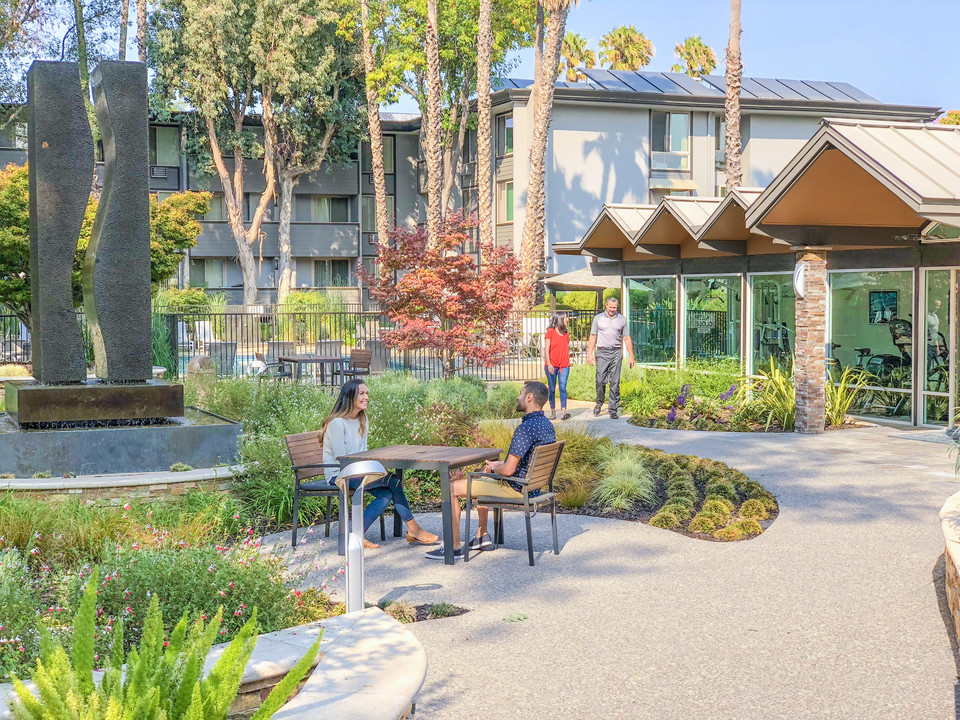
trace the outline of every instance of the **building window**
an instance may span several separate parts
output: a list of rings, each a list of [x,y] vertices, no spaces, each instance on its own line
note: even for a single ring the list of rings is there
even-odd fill
[[[366,195],[361,198],[361,225],[364,232],[376,232],[376,207],[375,196]],[[392,226],[396,224],[395,213],[395,201],[394,196],[387,195],[386,200],[388,219],[388,223]]]
[[[914,320],[913,272],[909,270],[830,272],[830,333],[827,344],[827,369],[836,381],[845,368],[854,367],[868,374],[869,386],[858,395],[850,414],[876,416],[907,421],[912,421],[914,359],[916,355],[913,348]]]
[[[629,327],[636,361],[643,364],[662,365],[672,364],[676,356],[676,277],[627,279],[627,288],[629,299]]]
[[[149,164],[161,166],[178,167],[180,163],[180,153],[179,149],[180,133],[178,127],[151,126],[149,130]]]
[[[464,162],[469,163],[475,162],[477,157],[477,134],[475,130],[467,130],[463,150],[463,158]]]
[[[211,194],[209,209],[207,213],[203,216],[203,220],[208,221],[216,222],[225,220],[225,211],[223,194],[219,192],[215,192]]]
[[[174,191],[158,191],[155,193],[157,196],[158,202],[162,202],[177,193]]]
[[[726,196],[725,177],[725,119],[720,115],[715,118],[715,161],[716,179],[715,196],[722,197]]]
[[[204,259],[191,259],[190,266],[190,283],[192,287],[207,288],[220,288],[225,287],[224,264],[224,260],[219,258],[206,258]]]
[[[513,155],[513,118],[512,114],[503,114],[496,117],[496,138],[497,158]]]
[[[514,202],[513,181],[509,182],[501,182],[497,184],[497,224],[508,224],[513,222],[514,218]]]
[[[243,210],[243,218],[245,222],[251,221],[256,211],[261,199],[261,193],[257,192],[244,193]],[[268,203],[266,210],[262,219],[268,222],[274,220],[274,203]]]
[[[384,173],[388,175],[395,173],[395,136],[391,135],[383,135]],[[372,152],[370,142],[365,142],[362,144],[361,157],[361,172],[366,173],[372,173]]]
[[[789,374],[791,370],[793,353],[795,348],[795,297],[792,274],[778,274],[774,275],[754,275],[751,280],[752,332],[751,364],[750,369],[754,373],[763,368],[770,368],[771,363]]]
[[[340,197],[316,195],[294,195],[294,221],[299,222],[334,223],[342,223],[351,222],[350,199],[346,197]]]
[[[719,276],[721,277],[688,278],[684,280],[686,307],[686,358],[692,360],[740,359],[741,295],[740,276]]]
[[[350,259],[323,259],[314,261],[314,287],[347,287],[350,283]]]
[[[652,111],[652,169],[675,170],[690,170],[690,113],[670,113],[658,111]]]

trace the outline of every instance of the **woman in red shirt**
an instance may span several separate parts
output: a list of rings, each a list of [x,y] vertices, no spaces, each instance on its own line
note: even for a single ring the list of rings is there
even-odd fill
[[[555,402],[555,394],[557,383],[559,388],[561,410],[561,420],[567,420],[571,416],[566,412],[567,392],[567,383],[570,370],[569,339],[569,334],[567,326],[567,314],[560,312],[556,312],[551,315],[544,338],[543,356],[545,360],[545,368],[549,389],[549,400],[551,411],[550,419],[556,419]]]

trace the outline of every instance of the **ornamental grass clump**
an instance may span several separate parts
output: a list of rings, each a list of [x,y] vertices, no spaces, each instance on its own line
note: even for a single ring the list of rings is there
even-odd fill
[[[139,646],[124,653],[124,625],[121,619],[109,631],[113,645],[103,664],[95,651],[95,644],[99,574],[95,567],[91,572],[76,614],[69,655],[60,642],[47,633],[42,636],[39,657],[31,676],[37,688],[36,694],[14,676],[15,702],[12,709],[15,720],[47,720],[73,718],[95,720],[226,720],[230,705],[236,697],[242,677],[257,640],[256,610],[205,676],[203,666],[218,634],[222,614],[219,610],[208,624],[199,619],[190,626],[186,612],[166,638],[161,611],[155,595],[150,602]],[[322,639],[318,637],[313,646],[271,693],[251,720],[266,720],[279,709],[313,665]],[[103,677],[98,684],[92,675],[96,666],[104,665]]]
[[[680,526],[683,521],[676,511],[676,506],[668,507],[664,506],[651,519],[649,523],[650,525],[664,529],[674,529]]]
[[[750,499],[756,499],[761,501],[766,509],[772,511],[777,509],[777,503],[773,495],[759,483],[755,481],[748,481],[742,484],[742,492],[745,498]]]
[[[402,624],[410,624],[417,621],[417,611],[415,607],[407,601],[402,600],[386,602],[382,607],[385,613]]]
[[[870,375],[854,366],[848,366],[841,373],[831,372],[828,381],[825,386],[825,418],[828,426],[841,426],[846,420],[851,408],[857,400],[861,392],[869,383]]]
[[[630,446],[614,446],[605,448],[598,453],[600,463],[601,477],[593,490],[593,499],[599,508],[608,511],[629,511],[637,505],[649,506],[656,500],[656,484],[649,470],[635,451]]]

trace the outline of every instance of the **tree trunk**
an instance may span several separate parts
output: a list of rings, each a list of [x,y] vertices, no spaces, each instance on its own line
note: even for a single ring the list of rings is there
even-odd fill
[[[470,112],[470,104],[469,91],[472,79],[467,76],[461,89],[458,104],[458,109],[454,109],[452,126],[456,127],[457,131],[443,153],[443,181],[441,193],[441,213],[444,218],[450,210],[452,194],[461,170],[461,164]]]
[[[425,120],[425,157],[427,173],[427,242],[429,248],[438,240],[441,224],[442,163],[442,117],[441,106],[442,90],[439,53],[437,0],[427,0],[427,22],[425,34],[426,68],[426,94],[427,116]]]
[[[534,80],[536,82],[539,76],[543,60],[544,40],[544,27],[545,17],[543,4],[538,0],[536,8],[535,48],[535,57]]]
[[[726,56],[725,128],[725,184],[727,193],[742,185],[741,145],[741,130],[740,93],[743,69],[740,50],[741,22],[741,0],[731,0],[731,13],[728,45]]]
[[[80,71],[80,81],[91,130],[91,134],[96,142],[97,138],[95,115],[91,97],[88,60],[82,0],[73,0],[77,37],[77,43],[78,60]]]
[[[147,59],[146,36],[147,14],[147,0],[136,0],[137,22],[137,33],[138,61],[145,63]]]
[[[120,34],[119,39],[119,46],[118,59],[125,62],[126,56],[127,35],[129,16],[129,6],[130,0],[121,0]]]
[[[478,38],[477,73],[477,111],[478,115],[476,168],[475,175],[477,184],[479,235],[481,248],[493,242],[492,216],[491,116],[491,82],[490,78],[493,40],[492,29],[492,0],[480,0]]]
[[[530,309],[542,295],[543,287],[541,277],[545,262],[545,199],[544,194],[545,164],[554,91],[559,64],[560,52],[569,6],[565,3],[551,12],[547,22],[544,57],[540,67],[540,74],[531,93],[530,103],[533,113],[533,129],[530,153],[526,210],[521,246],[520,267],[515,305],[519,309]]]
[[[278,304],[283,304],[291,291],[293,270],[292,265],[292,253],[290,232],[293,209],[293,197],[294,191],[300,176],[292,176],[289,172],[281,170],[279,174],[280,200],[278,233],[279,255],[279,274],[277,284]]]
[[[388,214],[383,155],[383,140],[379,112],[379,105],[377,91],[370,79],[375,69],[370,30],[369,0],[360,0],[362,31],[362,47],[364,67],[367,80],[365,84],[366,92],[368,123],[371,148],[371,165],[375,197],[376,230],[378,246],[386,246],[389,241],[389,233],[394,223]]]

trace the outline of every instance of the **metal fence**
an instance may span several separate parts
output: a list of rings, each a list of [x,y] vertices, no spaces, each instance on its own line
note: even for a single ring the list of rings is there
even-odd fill
[[[395,328],[388,316],[376,311],[365,311],[359,306],[305,306],[299,307],[259,305],[227,308],[193,307],[166,308],[153,314],[154,362],[168,367],[168,376],[183,377],[191,359],[199,354],[212,358],[219,376],[243,376],[253,373],[258,353],[268,362],[275,362],[280,356],[309,354],[348,357],[352,349],[372,350],[372,372],[406,371],[423,380],[445,376],[439,351],[432,348],[401,350],[390,347],[385,340],[385,332]],[[478,334],[477,344],[497,340],[504,342],[507,350],[493,366],[484,366],[470,360],[458,359],[452,372],[457,375],[474,375],[488,382],[538,379],[543,373],[542,345],[550,314],[547,310],[510,313],[503,324]],[[13,315],[0,315],[0,363],[26,363],[30,361],[31,344],[28,330]],[[570,311],[568,315],[571,362],[585,362],[587,341],[594,312]],[[82,309],[77,316],[84,335],[88,362],[92,360],[92,350]]]

